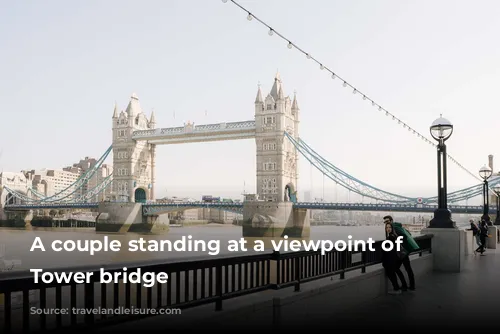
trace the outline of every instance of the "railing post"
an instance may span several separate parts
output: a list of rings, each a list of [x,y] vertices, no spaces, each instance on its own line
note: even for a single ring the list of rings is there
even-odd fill
[[[218,298],[216,301],[215,311],[221,311],[222,309],[223,286],[223,285],[222,264],[218,264],[216,268],[216,273],[215,277],[216,283],[216,295]]]
[[[302,268],[301,263],[302,265],[301,257],[297,256],[296,258],[295,256],[295,278],[296,282],[295,287],[295,292],[301,291],[300,290],[300,285],[302,272]]]
[[[281,262],[280,255],[279,251],[274,251],[272,254],[272,258],[274,259],[276,264],[275,267],[276,272],[275,273],[275,289],[279,289],[281,284]]]
[[[367,257],[367,253],[369,250],[365,251],[363,251],[361,252],[362,256],[362,260],[363,266],[361,269],[361,273],[366,273],[366,267]]]
[[[87,325],[93,324],[94,322],[94,315],[92,311],[92,310],[95,306],[95,302],[94,297],[95,293],[94,288],[94,282],[92,281],[89,283],[85,284],[84,299],[84,304],[86,309],[91,311],[85,313],[84,320]]]
[[[340,268],[342,271],[340,274],[340,279],[345,279],[345,273],[347,258],[347,251],[343,251],[341,252],[340,261]]]

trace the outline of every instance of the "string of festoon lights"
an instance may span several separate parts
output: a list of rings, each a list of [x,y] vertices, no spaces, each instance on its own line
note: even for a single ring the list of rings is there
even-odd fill
[[[343,87],[352,89],[352,94],[359,96],[364,100],[372,104],[372,106],[380,111],[414,135],[428,144],[436,148],[437,146],[434,141],[430,140],[425,136],[387,110],[374,100],[337,74],[337,73],[328,67],[322,62],[317,59],[289,39],[284,36],[273,28],[268,24],[257,17],[252,13],[234,0],[222,0],[223,4],[229,1],[247,13],[247,20],[251,21],[253,20],[257,21],[263,25],[268,29],[268,36],[277,36],[286,42],[289,49],[294,49],[302,53],[309,60],[316,63],[320,69],[330,74],[332,79],[336,79],[343,84]],[[482,181],[477,175],[471,172],[450,155],[447,153],[448,159],[476,179]]]

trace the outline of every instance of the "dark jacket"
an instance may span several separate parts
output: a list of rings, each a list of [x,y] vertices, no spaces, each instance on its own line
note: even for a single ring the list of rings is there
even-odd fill
[[[389,251],[384,251],[382,248],[382,264],[384,268],[389,269],[397,269],[401,266],[402,262],[398,256],[398,255],[395,242],[397,239],[397,235],[393,233],[392,233],[386,237],[386,240],[391,240],[394,244],[394,245],[393,249]]]
[[[481,223],[479,229],[480,237],[487,237],[488,235],[488,227],[486,223]]]
[[[475,236],[479,233],[479,229],[475,223],[470,223],[471,227],[469,230],[473,231],[473,236]]]

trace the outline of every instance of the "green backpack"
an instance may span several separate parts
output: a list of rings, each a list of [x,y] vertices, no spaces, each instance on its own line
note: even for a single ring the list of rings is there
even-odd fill
[[[400,236],[404,237],[402,245],[404,249],[410,253],[414,252],[419,250],[420,248],[417,243],[413,238],[411,235],[411,233],[404,228],[403,227],[401,223],[398,223],[394,222],[393,224],[395,232]]]

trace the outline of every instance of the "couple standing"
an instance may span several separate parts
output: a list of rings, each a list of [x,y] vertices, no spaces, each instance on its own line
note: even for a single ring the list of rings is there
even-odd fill
[[[399,224],[394,222],[392,216],[385,216],[384,219],[386,239],[394,242],[394,248],[390,251],[382,251],[382,263],[388,278],[392,284],[394,290],[389,292],[391,294],[401,294],[402,291],[415,290],[415,280],[413,271],[410,263],[409,254],[413,251],[417,250],[418,246],[409,233]],[[398,252],[395,242],[399,236],[403,236],[403,241],[402,246]],[[400,269],[401,265],[403,265],[408,275],[409,282],[409,286],[408,286],[404,275]],[[398,276],[401,282],[401,286],[398,282]]]

